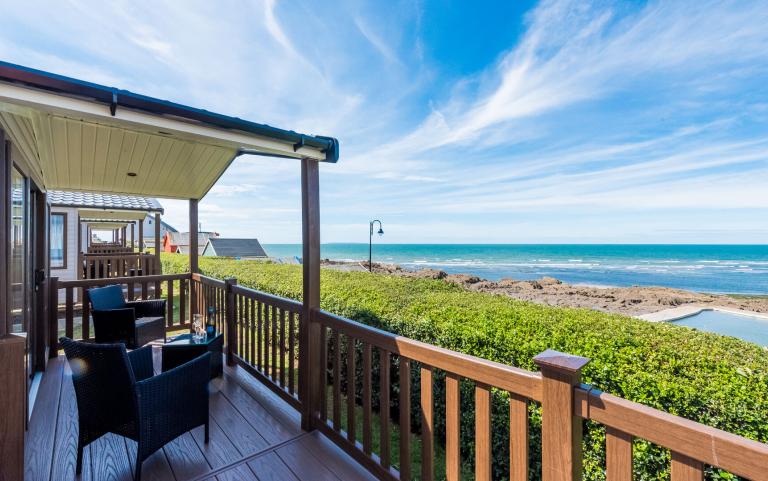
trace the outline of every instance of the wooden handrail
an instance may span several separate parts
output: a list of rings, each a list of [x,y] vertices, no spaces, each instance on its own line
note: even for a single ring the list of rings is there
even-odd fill
[[[575,389],[574,414],[580,418],[592,420],[606,426],[664,447],[709,465],[717,467],[754,481],[768,480],[768,445],[686,419],[582,385]]]
[[[541,374],[454,351],[394,334],[341,317],[319,309],[317,317],[320,323],[390,352],[472,380],[512,392],[533,400],[541,401]]]
[[[256,300],[257,300],[266,304],[273,305],[285,310],[298,313],[301,311],[302,303],[291,299],[290,299],[277,296],[245,287],[241,285],[233,285],[232,289],[235,294]]]
[[[225,288],[225,281],[206,276],[198,273],[193,273],[189,275],[191,275],[191,279],[198,282],[208,285],[223,289]]]
[[[99,279],[58,280],[58,289],[70,287],[74,288],[85,287],[97,287],[116,284],[124,284],[133,283],[137,284],[159,282],[171,280],[175,280],[190,279],[190,273],[183,273],[181,274],[162,274],[145,276],[127,277],[119,277]]]

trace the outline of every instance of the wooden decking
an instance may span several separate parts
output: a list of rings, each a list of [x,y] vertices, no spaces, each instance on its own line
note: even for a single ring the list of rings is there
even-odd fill
[[[180,436],[143,463],[142,480],[193,480],[244,481],[253,480],[320,481],[374,480],[372,476],[321,434],[302,432],[298,413],[241,369],[226,367],[224,378],[211,382],[211,427],[209,444],[204,444],[202,427]],[[85,449],[82,476],[75,476],[77,428],[77,407],[73,387],[65,359],[61,357],[51,360],[41,383],[27,434],[25,458],[25,481],[107,480],[132,481],[136,443],[115,435],[106,435]]]

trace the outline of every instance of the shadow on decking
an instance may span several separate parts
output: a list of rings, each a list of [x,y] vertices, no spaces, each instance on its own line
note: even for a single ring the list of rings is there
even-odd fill
[[[372,476],[318,432],[307,433],[301,430],[299,414],[240,368],[227,368],[223,378],[212,381],[210,407],[211,422],[210,441],[207,445],[203,442],[203,427],[198,428],[175,439],[143,463],[142,480],[217,480],[221,481],[274,480],[374,480]],[[134,442],[113,434],[106,435],[87,447],[84,454],[83,473],[79,478],[75,476],[75,466],[77,435],[77,406],[69,370],[63,355],[51,360],[41,383],[27,434],[25,458],[25,481],[112,480],[132,481],[136,446]]]

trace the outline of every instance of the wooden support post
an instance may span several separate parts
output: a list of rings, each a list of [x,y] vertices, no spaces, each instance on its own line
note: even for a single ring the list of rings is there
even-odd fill
[[[161,273],[160,264],[160,241],[161,219],[161,215],[156,212],[154,220],[154,235],[155,239],[154,250],[154,254],[156,259],[157,273],[159,274]]]
[[[195,273],[199,273],[198,254],[198,200],[194,199],[190,199],[189,204],[189,258],[190,272]]]
[[[130,246],[132,250],[135,249],[135,230],[136,222],[131,222],[130,227],[131,225],[130,232]]]
[[[198,240],[198,200],[194,199],[189,199],[189,241],[190,245],[189,256],[190,273],[199,273],[197,244]],[[198,284],[190,280],[189,286],[190,312],[190,321],[192,321],[194,314],[199,314],[198,297]],[[194,250],[190,247],[194,245]]]
[[[228,277],[225,281],[225,317],[226,333],[225,337],[226,341],[226,361],[229,366],[235,365],[234,353],[237,343],[237,331],[235,297],[232,287],[237,285],[237,279]]]
[[[552,350],[546,350],[534,358],[534,362],[540,367],[542,376],[542,481],[580,481],[582,474],[582,419],[574,415],[574,387],[579,385],[582,368],[588,363],[589,359]]]
[[[144,219],[143,219],[139,221],[138,230],[138,240],[139,252],[143,252],[144,250]]]
[[[319,167],[316,161],[303,158],[301,173],[302,204],[303,278],[303,301],[300,328],[299,383],[299,397],[302,407],[302,429],[311,430],[319,421],[319,410],[322,405],[321,397],[324,393],[324,389],[322,373],[325,367],[321,365],[322,361],[321,326],[313,317],[320,306],[320,228],[319,195]]]

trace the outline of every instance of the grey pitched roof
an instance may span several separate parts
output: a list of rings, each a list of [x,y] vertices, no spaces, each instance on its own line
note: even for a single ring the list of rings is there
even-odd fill
[[[132,210],[163,213],[165,211],[156,198],[115,194],[51,190],[47,192],[49,201],[51,205],[68,207],[80,207],[121,210]]]
[[[216,256],[229,257],[267,257],[266,253],[257,239],[210,238],[208,242],[214,250]]]
[[[190,233],[188,232],[169,231],[170,243],[176,245],[185,246],[189,246],[189,237]],[[198,232],[198,244],[203,247],[207,242],[209,238],[218,236],[218,234],[213,232]]]

